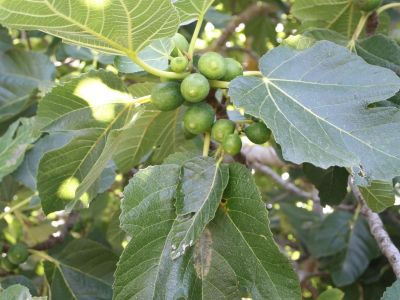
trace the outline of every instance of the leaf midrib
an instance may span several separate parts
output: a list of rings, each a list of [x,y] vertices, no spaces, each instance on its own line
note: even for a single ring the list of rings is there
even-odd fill
[[[300,102],[290,95],[277,85],[275,84],[270,80],[266,78],[265,79],[269,82],[264,82],[268,90],[268,85],[270,84],[294,102],[317,119],[322,121],[324,123],[334,128],[340,132],[350,137],[371,149],[371,150],[380,152],[385,155],[392,158],[400,161],[400,158],[397,157],[382,150],[378,148],[374,148],[359,138],[353,135],[349,132],[342,129],[336,125],[329,122],[313,112],[312,110],[305,106]],[[276,107],[279,107],[276,102],[272,95],[270,94],[271,98],[273,101]]]

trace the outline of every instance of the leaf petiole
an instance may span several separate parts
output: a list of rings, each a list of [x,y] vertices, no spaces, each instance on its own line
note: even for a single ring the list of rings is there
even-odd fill
[[[400,8],[400,3],[391,3],[384,5],[377,9],[376,12],[379,15],[385,11],[389,9],[396,8]]]
[[[31,200],[30,196],[29,198],[25,199],[9,209],[9,210],[4,212],[0,214],[0,220],[4,218],[7,215],[11,213],[28,204]]]
[[[230,82],[224,81],[212,80],[208,81],[210,82],[210,86],[213,88],[228,89],[229,87]]]
[[[178,73],[166,71],[161,70],[153,67],[147,64],[137,56],[137,54],[133,52],[129,52],[131,53],[127,53],[128,57],[135,63],[143,69],[149,73],[161,78],[175,79],[180,80],[178,79],[183,79],[190,74],[188,73]]]
[[[261,77],[263,76],[261,72],[259,71],[245,71],[243,74],[243,76],[254,76]]]
[[[356,42],[361,34],[369,17],[371,13],[363,13],[357,26],[352,37],[347,46],[352,53],[355,48],[355,46]]]
[[[211,142],[211,136],[209,132],[206,132],[204,136],[203,153],[203,157],[207,157],[209,153],[209,150]]]
[[[200,14],[191,40],[188,52],[188,57],[190,61],[192,61],[195,48],[197,40],[198,39],[202,24],[203,24],[204,18],[204,13]]]

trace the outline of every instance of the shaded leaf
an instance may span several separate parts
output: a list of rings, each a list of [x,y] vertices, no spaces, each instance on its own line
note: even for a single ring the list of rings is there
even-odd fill
[[[274,49],[263,57],[260,64],[264,78],[240,77],[231,83],[229,93],[235,105],[243,109],[249,114],[262,119],[273,132],[277,142],[282,146],[284,158],[295,163],[309,162],[324,169],[334,165],[352,168],[359,182],[376,179],[389,180],[396,176],[400,167],[400,157],[397,149],[400,142],[400,136],[396,134],[400,119],[400,111],[393,107],[368,108],[368,104],[384,100],[394,95],[400,88],[400,78],[390,70],[368,64],[360,58],[350,53],[347,49],[327,41],[321,41],[305,51],[298,51],[280,46]]]
[[[170,0],[155,0],[150,2],[146,0],[130,1],[126,0],[116,1],[100,1],[61,0],[38,2],[32,2],[28,0],[19,0],[15,1],[0,1],[0,24],[19,29],[39,30],[61,38],[66,42],[72,43],[112,54],[121,54],[131,52],[136,53],[143,49],[153,41],[165,37],[171,36],[177,31],[179,24],[179,18]]]
[[[45,267],[46,277],[49,283],[52,297],[55,299],[100,299],[108,300],[112,298],[112,289],[113,273],[115,269],[118,258],[115,254],[100,244],[91,240],[79,239],[71,242],[59,253],[53,254],[54,262],[45,262]]]
[[[72,139],[73,135],[70,133],[59,133],[57,134],[49,135],[42,138],[36,143],[34,144],[32,149],[28,151],[23,162],[18,169],[14,174],[15,178],[24,185],[32,190],[36,190],[36,178],[40,160],[44,154],[50,151],[61,147],[65,145]]]
[[[313,241],[310,243],[308,245],[313,256],[318,258],[320,257],[331,256],[339,253],[347,249],[352,223],[353,215],[346,211],[338,210],[327,216],[315,230],[313,236]]]
[[[395,41],[381,34],[377,34],[361,41],[356,49],[357,50],[357,54],[364,58],[368,63],[385,67],[394,71],[400,76],[400,48],[399,44]]]
[[[347,193],[348,178],[349,174],[345,168],[335,167],[331,167],[325,170],[314,166],[311,164],[304,164],[303,169],[306,175],[316,187],[318,189],[321,202],[322,205],[339,205],[345,197]]]
[[[344,260],[343,260],[339,266],[335,266],[331,273],[333,282],[338,286],[345,286],[350,284],[357,280],[367,268],[371,260],[379,256],[380,252],[375,240],[370,233],[369,227],[366,220],[362,217],[358,217],[354,224],[350,234]]]
[[[35,300],[33,299],[40,300],[45,300],[48,298],[46,297],[33,297],[30,293],[28,288],[19,284],[15,284],[7,288],[0,293],[0,300]]]
[[[28,108],[34,102],[34,91],[38,89],[44,91],[48,90],[51,86],[55,73],[55,67],[48,57],[42,54],[33,52],[27,52],[20,50],[14,49],[0,54],[0,122],[6,121],[14,117]]]
[[[23,286],[28,288],[29,291],[32,296],[37,296],[38,294],[37,288],[35,286],[33,282],[28,278],[22,275],[11,275],[1,280],[1,287],[5,289],[13,285],[19,284]]]
[[[13,46],[13,44],[11,36],[9,34],[8,29],[5,28],[0,25],[0,52],[4,52],[11,49]]]
[[[377,34],[357,42],[355,46],[357,54],[369,63],[393,70],[396,74],[400,75],[400,47],[396,42],[396,41],[382,34]],[[305,36],[313,38],[317,40],[328,40],[340,45],[345,46],[347,45],[348,41],[345,36],[333,31],[324,29],[313,29],[305,32]]]
[[[33,119],[28,119],[22,118],[12,124],[4,135],[0,137],[0,181],[7,175],[11,173],[16,170],[23,161],[26,152],[32,144],[37,138],[33,132]]]

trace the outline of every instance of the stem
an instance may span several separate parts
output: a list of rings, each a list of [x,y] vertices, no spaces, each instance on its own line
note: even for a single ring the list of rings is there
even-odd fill
[[[144,96],[139,98],[133,99],[133,104],[142,105],[140,104],[145,104],[151,102],[151,95],[146,95],[148,96]]]
[[[203,157],[207,157],[209,153],[209,150],[211,142],[211,136],[209,132],[206,132],[204,138],[203,153]]]
[[[353,51],[355,47],[355,44],[363,30],[368,19],[371,13],[363,13],[357,26],[351,40],[349,42],[347,46],[350,50],[351,51]]]
[[[59,261],[50,256],[46,253],[42,251],[32,250],[34,249],[29,249],[29,252],[34,255],[48,261],[53,263],[58,266],[59,266]]]
[[[240,124],[251,124],[255,122],[252,120],[236,120],[235,123]]]
[[[222,145],[219,145],[214,155],[215,158],[219,157],[223,150],[223,149]]]
[[[192,61],[196,43],[197,39],[198,39],[201,28],[204,18],[204,13],[202,13],[199,17],[191,40],[188,52],[188,57],[190,61]]]
[[[11,207],[9,211],[1,213],[0,216],[0,220],[4,218],[7,215],[24,206],[30,202],[31,198],[28,198],[24,200],[15,205],[16,206]]]
[[[228,89],[229,87],[230,82],[223,81],[211,80],[210,81],[210,86],[214,88]]]
[[[360,204],[361,208],[361,212],[366,218],[368,222],[372,236],[374,237],[382,253],[388,260],[397,278],[400,278],[400,253],[394,244],[385,228],[383,223],[379,215],[371,210],[368,206],[362,194],[359,189],[354,183],[355,182],[350,181],[351,187],[354,195]]]
[[[143,69],[149,73],[150,73],[158,77],[164,78],[175,79],[184,79],[185,77],[189,75],[189,73],[179,73],[164,71],[153,67],[147,64],[136,55],[136,53],[130,52],[129,54],[128,52],[128,57],[135,63]]]
[[[257,76],[261,77],[264,75],[259,71],[247,71],[243,73],[243,76]]]
[[[400,3],[391,3],[384,5],[377,9],[376,12],[378,15],[389,9],[398,7],[399,9],[400,7]]]

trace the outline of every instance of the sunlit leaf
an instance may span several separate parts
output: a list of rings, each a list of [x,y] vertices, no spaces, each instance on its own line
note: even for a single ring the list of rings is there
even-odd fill
[[[344,0],[315,0],[311,6],[309,0],[297,0],[292,8],[292,12],[296,17],[305,22],[307,27],[315,27],[331,29],[344,34],[345,36],[350,37],[353,33],[361,16],[361,11],[356,8],[352,3],[352,1]]]
[[[123,128],[131,123],[135,115],[134,111],[133,98],[127,90],[121,80],[113,74],[105,71],[98,71],[89,73],[71,81],[64,85],[55,88],[40,103],[38,114],[38,125],[42,130],[51,134],[63,132],[74,132],[75,136],[69,143],[61,148],[46,153],[41,160],[39,167],[37,184],[43,208],[46,213],[62,209],[66,206],[73,207],[78,199],[85,205],[95,196],[99,188],[100,181],[99,179],[107,164],[118,147]]]
[[[169,155],[176,152],[189,151],[194,151],[198,148],[197,139],[189,140],[185,139],[182,124],[183,115],[185,111],[183,107],[170,112],[162,112],[155,109],[150,105],[145,105],[135,121],[135,124],[124,132],[121,138],[122,141],[118,150],[114,157],[115,162],[120,170],[127,171],[141,163],[148,161],[154,163],[160,163]],[[144,84],[137,84],[130,87],[131,94],[136,97],[141,97],[151,94],[151,90],[154,85],[149,82]]]
[[[363,186],[359,188],[364,198],[368,205],[372,210],[376,212],[380,212],[384,210],[389,207],[393,206],[395,203],[395,194],[393,184],[390,182],[377,181],[373,181],[370,186]]]
[[[27,0],[5,1],[1,0],[0,5],[0,23],[13,28],[21,29],[38,30],[60,37],[66,42],[77,44],[111,54],[122,54],[128,52],[139,52],[153,41],[162,38],[172,36],[177,30],[179,23],[178,15],[170,0],[155,0],[151,1],[143,0],[133,1],[123,0],[119,1],[107,0],[90,0],[86,1],[76,0],[34,1]]]
[[[146,63],[151,66],[158,69],[165,70],[168,68],[168,62],[171,53],[174,47],[170,39],[162,39],[154,42],[145,48],[138,54],[139,58]],[[133,62],[127,57],[121,56],[116,56],[114,63],[118,70],[123,73],[135,73],[143,70],[142,68]]]
[[[317,300],[342,300],[345,294],[340,290],[335,288],[330,288],[332,289],[329,289],[320,294]]]
[[[187,24],[197,19],[200,15],[204,15],[210,7],[214,1],[215,0],[172,0],[172,1],[178,10],[181,23],[183,24]]]

